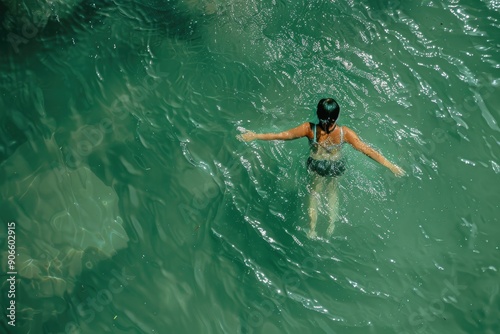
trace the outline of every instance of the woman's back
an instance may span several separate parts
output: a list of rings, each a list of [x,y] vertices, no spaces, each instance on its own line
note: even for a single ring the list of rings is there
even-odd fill
[[[340,126],[336,126],[334,130],[328,133],[322,129],[319,125],[311,123],[311,128],[313,136],[310,140],[311,148],[311,157],[315,159],[322,160],[337,160],[340,156],[342,144],[344,143],[344,137],[343,128]]]

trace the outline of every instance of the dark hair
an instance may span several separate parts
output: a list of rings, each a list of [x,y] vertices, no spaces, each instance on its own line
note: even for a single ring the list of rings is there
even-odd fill
[[[326,132],[330,125],[336,121],[338,117],[340,112],[340,108],[337,102],[332,98],[324,98],[319,101],[317,108],[317,115],[323,128],[324,128]]]

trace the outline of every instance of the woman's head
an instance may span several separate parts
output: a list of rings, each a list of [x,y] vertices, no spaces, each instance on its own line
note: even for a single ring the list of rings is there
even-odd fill
[[[320,124],[325,131],[328,131],[332,124],[336,122],[340,112],[340,108],[336,101],[332,98],[324,98],[319,101],[317,108],[317,115],[319,119]]]

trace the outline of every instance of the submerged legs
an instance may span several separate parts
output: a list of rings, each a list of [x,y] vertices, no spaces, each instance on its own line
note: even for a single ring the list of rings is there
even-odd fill
[[[327,231],[328,236],[332,235],[335,227],[335,223],[338,218],[339,207],[338,188],[338,180],[335,178],[326,178],[318,176],[313,176],[311,187],[311,190],[309,202],[309,207],[308,211],[310,219],[310,229],[308,233],[308,238],[313,238],[317,237],[316,227],[318,215],[318,212],[322,206],[322,202],[326,200],[326,207],[329,218],[329,225]]]
[[[335,227],[335,222],[338,217],[339,206],[338,191],[338,182],[336,178],[332,178],[328,183],[327,189],[328,207],[329,217],[330,221],[329,222],[329,226],[327,230],[327,234],[328,236],[332,235]]]
[[[310,225],[310,230],[308,233],[308,238],[314,238],[317,236],[316,229],[317,218],[320,199],[323,183],[320,177],[316,176],[313,176],[309,207]]]

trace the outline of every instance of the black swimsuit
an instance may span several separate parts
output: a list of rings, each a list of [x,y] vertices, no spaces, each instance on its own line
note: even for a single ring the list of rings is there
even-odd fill
[[[309,171],[314,172],[319,175],[324,177],[328,176],[333,177],[337,177],[341,175],[345,172],[346,168],[345,158],[341,158],[338,160],[319,160],[309,157],[307,161],[307,167]],[[340,147],[343,143],[343,130],[341,127],[341,143],[332,145],[332,149],[340,149]],[[314,138],[311,142],[311,145],[321,145],[317,142],[316,135],[316,127],[318,126],[314,123]],[[330,150],[329,148],[325,147],[325,149]]]

